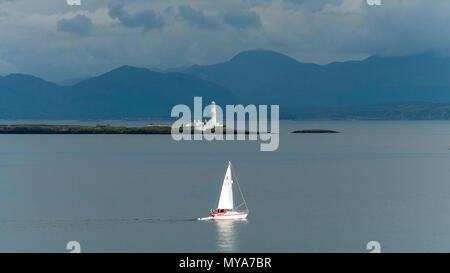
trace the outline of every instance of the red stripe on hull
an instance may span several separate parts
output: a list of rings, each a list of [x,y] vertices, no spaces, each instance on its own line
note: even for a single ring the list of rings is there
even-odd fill
[[[235,214],[221,215],[211,215],[211,217],[226,216],[231,216],[244,215],[248,215],[248,213],[243,213],[245,214]]]

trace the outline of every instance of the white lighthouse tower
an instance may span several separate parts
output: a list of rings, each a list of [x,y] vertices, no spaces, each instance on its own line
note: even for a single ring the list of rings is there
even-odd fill
[[[216,105],[214,101],[212,101],[210,109],[211,117],[211,119],[207,121],[198,120],[194,120],[194,122],[192,123],[188,123],[183,125],[183,127],[189,127],[193,126],[195,130],[204,131],[213,129],[217,127],[224,127],[221,123],[217,121],[217,112]]]
[[[211,126],[214,127],[217,125],[217,119],[216,110],[216,106],[215,101],[212,101],[211,106]]]
[[[211,119],[203,124],[203,131],[213,129],[217,127],[223,127],[223,126],[217,119],[217,112],[216,103],[213,101],[212,100],[210,107]]]

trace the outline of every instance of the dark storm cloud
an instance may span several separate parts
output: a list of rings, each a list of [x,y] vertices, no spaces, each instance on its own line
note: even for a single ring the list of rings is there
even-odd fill
[[[90,33],[93,27],[93,26],[92,22],[90,18],[84,15],[78,15],[71,19],[62,19],[57,22],[57,28],[59,31],[72,33],[81,35],[88,34]]]
[[[118,4],[110,7],[109,10],[109,15],[111,18],[118,19],[121,24],[126,27],[131,28],[138,28],[140,27],[147,30],[150,29],[158,29],[164,27],[165,23],[161,15],[151,9],[140,11],[136,13],[132,14],[127,12],[124,8],[123,4]]]
[[[261,22],[259,14],[255,12],[251,11],[235,10],[237,11],[229,11],[222,14],[222,16],[221,16],[225,23],[238,28],[246,28],[253,27],[257,28],[261,26]]]
[[[206,16],[203,12],[203,11],[195,9],[190,6],[184,5],[182,5],[178,7],[178,14],[181,18],[185,20],[190,24],[197,27],[209,29],[218,29],[222,27],[221,23],[216,17],[212,16]]]
[[[178,7],[178,16],[189,23],[190,25],[201,28],[210,29],[222,29],[225,24],[234,27],[243,29],[253,27],[257,28],[261,26],[261,21],[258,13],[252,11],[237,9],[229,10],[225,12],[222,12],[216,15],[207,15],[201,10],[193,8],[187,5],[182,5]]]
[[[368,6],[365,0],[197,0],[94,0],[82,0],[82,6],[68,6],[65,0],[28,0],[12,1],[0,0],[0,55],[0,75],[15,72],[22,72],[57,80],[95,75],[124,64],[164,68],[196,64],[211,64],[229,59],[240,51],[252,49],[268,49],[284,53],[301,61],[323,64],[335,61],[360,60],[374,54],[396,56],[431,51],[450,56],[450,0],[382,0],[383,6]],[[95,35],[79,36],[95,30]],[[75,18],[77,14],[83,14],[84,19]],[[66,35],[70,32],[78,35]]]
[[[317,12],[322,10],[325,4],[331,4],[336,5],[340,4],[343,0],[283,0],[287,3],[291,3],[299,5],[303,9],[308,10],[313,12]],[[366,0],[362,0],[360,1],[364,1]]]

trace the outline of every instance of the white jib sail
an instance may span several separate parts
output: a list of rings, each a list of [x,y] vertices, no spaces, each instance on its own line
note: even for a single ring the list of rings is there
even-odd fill
[[[233,183],[231,175],[231,163],[229,163],[225,176],[218,205],[218,209],[227,209],[232,210],[233,208],[233,198],[232,185]]]

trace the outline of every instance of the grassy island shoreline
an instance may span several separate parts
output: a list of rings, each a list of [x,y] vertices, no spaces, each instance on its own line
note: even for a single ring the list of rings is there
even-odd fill
[[[105,125],[90,126],[78,125],[46,125],[25,124],[21,125],[0,125],[0,134],[171,134],[171,127],[168,125],[154,125],[138,127],[115,126]]]
[[[28,124],[22,124],[20,125],[0,125],[0,134],[123,134],[146,135],[166,135],[171,134],[172,129],[170,125],[150,125],[138,127],[115,126],[105,125],[88,126],[80,125],[50,125]],[[238,130],[234,129],[234,134],[238,133]],[[230,129],[224,128],[223,133]],[[191,133],[193,133],[195,129],[191,128]],[[243,133],[247,134],[250,132],[246,131]],[[212,132],[214,132],[213,128]]]

